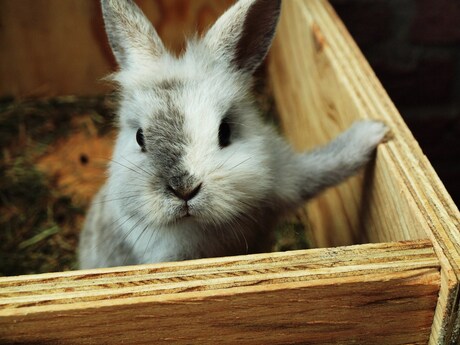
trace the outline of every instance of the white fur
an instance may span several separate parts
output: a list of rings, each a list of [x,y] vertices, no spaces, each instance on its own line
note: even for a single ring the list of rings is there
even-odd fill
[[[116,55],[121,64],[121,69],[114,77],[121,89],[119,116],[120,129],[109,171],[109,179],[95,199],[89,212],[80,242],[79,255],[81,268],[86,268],[166,261],[239,254],[267,250],[275,222],[287,211],[293,209],[324,189],[342,181],[368,162],[375,148],[388,129],[380,122],[366,121],[358,123],[331,143],[310,153],[296,154],[271,127],[263,123],[251,98],[251,74],[232,67],[231,50],[242,33],[246,12],[257,0],[242,0],[225,13],[203,40],[190,42],[185,53],[177,59],[164,51],[155,33],[149,42],[145,41],[145,33],[153,29],[137,7],[129,0],[102,0],[103,10],[107,28]],[[191,217],[185,217],[185,201],[164,191],[169,176],[159,176],[161,163],[153,159],[151,153],[142,151],[136,141],[136,131],[140,128],[147,128],[156,121],[156,114],[167,112],[172,103],[184,117],[183,127],[176,129],[187,137],[187,145],[181,148],[181,167],[203,185],[198,194],[187,203]],[[232,107],[236,113],[233,126],[238,135],[228,147],[219,147],[218,136],[219,126],[227,110]],[[180,81],[182,87],[167,91],[167,96],[152,86],[168,80]],[[127,10],[121,21],[117,23],[121,8]],[[138,34],[132,28],[142,28]],[[171,148],[179,143],[170,142]]]

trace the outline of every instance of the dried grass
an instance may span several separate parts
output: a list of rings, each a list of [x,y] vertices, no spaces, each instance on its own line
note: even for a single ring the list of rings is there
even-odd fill
[[[87,98],[65,97],[47,100],[19,102],[4,100],[0,104],[0,275],[18,275],[76,269],[76,247],[85,212],[93,195],[105,179],[106,164],[110,157],[114,139],[113,120],[114,103],[111,97]],[[277,241],[274,250],[300,249],[308,246],[303,225],[294,217],[279,228],[276,234]],[[277,118],[274,104],[265,82],[256,84],[259,103],[272,121]]]

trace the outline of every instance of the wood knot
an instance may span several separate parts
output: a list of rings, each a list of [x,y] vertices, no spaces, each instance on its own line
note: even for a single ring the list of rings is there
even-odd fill
[[[322,52],[327,43],[326,44],[326,40],[320,28],[317,23],[313,22],[312,27],[312,31],[315,47],[316,51],[318,52]]]

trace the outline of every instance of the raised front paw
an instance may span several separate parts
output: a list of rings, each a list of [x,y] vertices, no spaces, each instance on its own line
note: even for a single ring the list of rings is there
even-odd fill
[[[344,133],[346,136],[346,140],[354,146],[355,146],[356,151],[361,151],[364,153],[369,153],[373,151],[379,143],[383,142],[386,136],[389,132],[389,128],[382,122],[373,120],[365,120],[354,123],[353,125],[349,130]]]

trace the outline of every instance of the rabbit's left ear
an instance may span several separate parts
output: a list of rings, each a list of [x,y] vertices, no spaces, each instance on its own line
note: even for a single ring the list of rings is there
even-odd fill
[[[232,64],[238,69],[252,73],[258,67],[265,57],[271,45],[281,10],[281,0],[240,0],[219,18],[204,37],[204,43],[216,54],[219,59],[223,59]]]
[[[123,69],[141,63],[146,60],[151,62],[151,59],[160,57],[165,51],[164,45],[150,22],[135,3],[131,0],[101,0],[102,11],[107,35],[113,52],[119,65]]]

